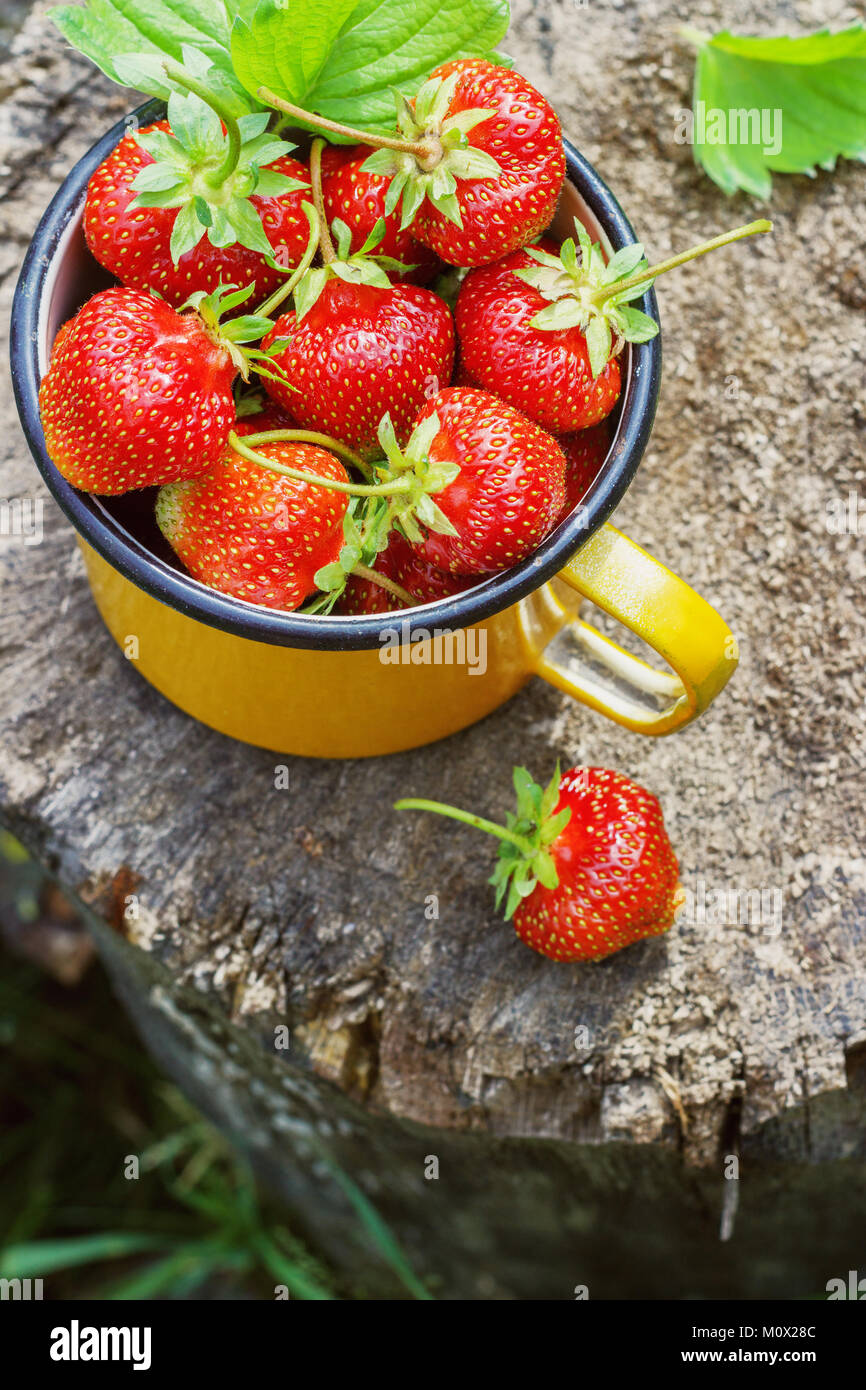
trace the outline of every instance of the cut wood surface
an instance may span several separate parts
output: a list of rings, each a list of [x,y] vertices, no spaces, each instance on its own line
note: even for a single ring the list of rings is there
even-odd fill
[[[740,670],[700,722],[668,740],[650,741],[620,730],[537,681],[485,722],[440,745],[367,763],[290,760],[225,739],[187,718],[146,685],[107,635],[92,603],[69,524],[47,499],[41,544],[0,538],[0,818],[65,886],[129,939],[96,926],[102,949],[151,1045],[228,1127],[250,1135],[273,1119],[267,1096],[303,1096],[327,1132],[362,1136],[370,1195],[387,1190],[410,1226],[432,1134],[467,1167],[485,1154],[472,1201],[487,1183],[507,1212],[506,1188],[524,1172],[536,1213],[557,1187],[551,1173],[604,1161],[613,1191],[655,1171],[712,1172],[726,1151],[799,1165],[844,1163],[866,1152],[862,1097],[866,1040],[866,852],[863,848],[866,534],[835,533],[835,510],[864,494],[866,265],[862,230],[866,169],[843,161],[833,173],[774,180],[774,235],[695,264],[658,283],[666,356],[661,402],[651,446],[615,523],[684,576],[723,613],[740,643]],[[532,954],[496,916],[488,886],[495,847],[456,824],[390,811],[398,795],[434,796],[500,818],[510,807],[513,762],[547,778],[556,759],[622,769],[659,794],[693,908],[672,932],[596,965],[559,966]],[[728,199],[694,167],[690,147],[676,143],[677,113],[689,104],[693,54],[675,34],[682,10],[672,3],[518,3],[507,50],[558,107],[565,130],[615,190],[654,260],[766,211],[748,197]],[[70,165],[135,102],[65,47],[37,4],[25,22],[4,72],[0,110],[0,268],[4,332],[18,268],[37,220]],[[3,498],[46,497],[4,388],[0,440]],[[264,1166],[296,1204],[310,1198],[284,1152],[298,1120],[289,1113],[260,1145]],[[781,33],[775,9],[735,2],[688,17],[699,26]],[[525,1290],[526,1277],[504,1261],[482,1288],[452,1269],[444,1278],[473,1297]],[[817,0],[797,7],[801,29],[852,22],[854,10]],[[722,1185],[714,1176],[696,1202],[715,1230]],[[289,1024],[292,1049],[274,1056],[274,1027]],[[139,916],[122,920],[130,894]]]

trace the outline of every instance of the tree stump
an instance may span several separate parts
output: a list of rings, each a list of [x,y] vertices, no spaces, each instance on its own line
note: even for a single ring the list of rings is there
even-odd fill
[[[372,762],[287,761],[215,735],[174,709],[139,678],[100,625],[68,524],[46,500],[42,543],[0,537],[1,820],[87,908],[98,948],[149,1049],[201,1107],[238,1140],[324,1255],[365,1277],[370,1297],[399,1296],[401,1287],[356,1220],[337,1166],[373,1201],[436,1296],[462,1299],[606,1297],[792,1297],[818,1293],[853,1263],[866,1206],[866,860],[863,848],[864,538],[832,522],[863,479],[865,272],[862,227],[866,169],[843,161],[832,175],[775,178],[773,240],[697,264],[659,285],[667,365],[653,442],[616,522],[700,589],[730,622],[742,657],[733,682],[699,723],[665,741],[640,740],[534,682],[495,715],[444,744]],[[594,966],[559,966],[530,953],[496,917],[486,883],[494,850],[466,829],[389,810],[398,795],[436,796],[499,817],[508,809],[514,761],[548,777],[555,759],[620,767],[660,795],[693,910],[671,932]],[[757,214],[751,199],[726,199],[675,140],[678,112],[689,105],[692,64],[673,1],[589,6],[517,1],[508,51],[559,108],[564,129],[605,176],[656,259]],[[66,48],[37,3],[18,34],[3,86],[0,273],[6,309],[30,233],[69,165],[134,102]],[[5,499],[43,497],[7,392],[1,401]],[[733,30],[779,32],[775,10],[734,0],[723,18]],[[797,10],[804,31],[846,17],[827,0]]]

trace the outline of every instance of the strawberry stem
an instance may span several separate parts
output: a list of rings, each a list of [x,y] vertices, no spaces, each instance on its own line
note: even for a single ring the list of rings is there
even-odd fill
[[[702,47],[711,41],[712,34],[690,25],[681,25],[677,30],[677,34],[686,41],[697,47]]]
[[[382,588],[397,598],[407,607],[415,606],[415,601],[407,590],[388,577],[358,562],[353,567],[351,573],[355,576],[371,582]]]
[[[398,479],[385,484],[369,485],[339,482],[308,471],[285,466],[256,451],[232,432],[227,439],[230,446],[243,457],[256,464],[278,474],[304,482],[312,483],[323,488],[356,496],[391,496],[407,493],[410,489],[410,482]],[[302,431],[278,431],[269,433],[268,440],[277,438],[310,442],[309,433]],[[246,436],[259,442],[267,442],[264,436]],[[332,448],[335,441],[329,441],[327,447]]]
[[[203,173],[204,180],[212,187],[219,188],[234,173],[238,163],[242,141],[240,129],[234,116],[220,100],[214,96],[207,86],[190,75],[179,64],[167,59],[161,66],[171,81],[199,98],[218,115],[225,126],[228,139],[228,146],[225,157],[218,167]]]
[[[265,86],[260,86],[256,94],[259,99],[292,117],[316,128],[343,136],[350,140],[377,148],[387,148],[414,155],[427,168],[435,167],[429,161],[437,162],[441,158],[442,150],[438,140],[433,139],[416,142],[369,133],[328,119],[318,114],[314,114],[283,100]]]
[[[610,298],[660,275],[720,247],[752,235],[766,233],[772,230],[773,223],[765,219],[761,219],[737,228],[694,247],[633,275],[624,280],[617,281],[594,292],[591,297],[593,303],[600,305]]]
[[[253,312],[256,317],[271,318],[275,309],[290,296],[311,264],[319,248],[320,220],[315,207],[304,201],[302,206],[310,226],[310,235],[306,249],[299,263],[288,279],[267,299]]]
[[[344,459],[369,479],[373,475],[368,463],[356,453],[336,439],[319,432],[289,429],[263,432],[244,436],[249,447],[254,448],[266,443],[285,441],[313,444],[336,454]]]
[[[324,203],[321,176],[321,154],[326,142],[322,139],[315,139],[312,145],[310,157],[310,173],[311,185],[319,226],[319,244],[323,261],[327,266],[335,261],[336,255],[328,227]]]
[[[400,799],[394,803],[394,810],[418,810],[427,811],[446,816],[493,835],[502,840],[513,844],[529,857],[534,853],[534,846],[525,838],[492,821],[455,807],[436,801],[418,798]]]

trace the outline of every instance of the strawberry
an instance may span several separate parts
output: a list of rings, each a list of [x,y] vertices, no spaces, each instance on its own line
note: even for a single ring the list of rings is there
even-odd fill
[[[566,498],[557,524],[566,518],[579,504],[603,466],[610,448],[611,434],[609,423],[604,421],[598,425],[573,434],[560,437],[558,441],[566,459]]]
[[[351,148],[331,146],[322,155],[322,187],[325,211],[329,222],[338,217],[343,219],[351,230],[351,252],[359,252],[381,218],[384,224],[384,234],[376,249],[408,269],[393,272],[401,278],[417,284],[425,284],[433,277],[439,265],[439,259],[431,249],[415,238],[410,228],[402,229],[397,213],[385,214],[385,203],[389,184],[387,178],[363,171],[364,160],[372,154],[371,147],[360,145]]]
[[[534,286],[518,278],[518,272],[533,269],[537,249],[551,254],[558,248],[547,239],[538,248],[517,251],[493,265],[472,270],[462,284],[457,300],[456,315],[463,370],[548,430],[558,434],[584,429],[601,421],[610,413],[619,398],[621,387],[620,365],[616,356],[606,363],[602,371],[593,378],[584,330],[576,325],[556,330],[545,329],[536,322],[549,303]]]
[[[417,553],[400,532],[392,530],[386,549],[378,556],[374,568],[403,587],[419,605],[437,601],[468,589],[478,582],[476,578],[453,575],[440,570],[427,562]],[[392,595],[374,581],[351,575],[339,604],[339,611],[349,614],[368,614],[394,611],[397,606]]]
[[[220,117],[196,97],[173,96],[169,103],[169,118],[126,135],[90,177],[85,204],[84,227],[88,246],[97,260],[126,286],[153,290],[177,308],[195,291],[213,292],[222,284],[254,285],[256,299],[269,295],[300,260],[308,243],[309,227],[302,203],[309,194],[308,169],[288,153],[294,147],[264,132],[268,117],[261,114],[226,119],[238,132],[239,150],[231,148]],[[199,122],[191,120],[193,106]]]
[[[284,611],[292,611],[317,589],[315,575],[322,567],[336,563],[343,545],[343,522],[347,507],[346,495],[251,464],[229,445],[217,465],[201,477],[163,487],[158,495],[156,511],[158,527],[194,578],[234,598]],[[286,441],[260,444],[258,452],[275,463],[341,483],[348,482],[344,466],[326,450],[306,444]]]
[[[455,360],[455,365],[451,382],[451,386],[466,386],[473,387],[477,389],[483,389],[467,370],[463,361],[462,357],[458,351]]]
[[[451,378],[454,356],[453,320],[446,304],[430,291],[417,286],[390,282],[387,271],[394,268],[391,258],[371,253],[384,228],[381,220],[359,253],[351,252],[351,235],[344,221],[333,223],[339,246],[336,253],[324,221],[320,228],[324,266],[307,271],[295,289],[295,308],[279,317],[263,345],[286,380],[267,380],[265,389],[308,429],[324,432],[366,457],[376,455],[379,422],[388,413],[400,438],[404,438],[423,401]],[[318,159],[313,176],[318,186]]]
[[[557,116],[543,96],[522,75],[479,59],[465,59],[437,68],[413,104],[419,134],[437,136],[446,151],[430,171],[422,168],[415,187],[425,195],[413,224],[414,234],[447,262],[465,267],[491,263],[535,238],[551,221],[566,173],[561,131]],[[484,178],[473,171],[485,162],[476,160],[479,153],[499,167]],[[403,193],[404,219],[418,195]],[[466,138],[451,145],[449,137],[458,129]],[[456,181],[456,188],[440,194],[439,187]]]
[[[383,461],[364,467],[373,482],[343,486],[343,490],[365,500],[363,521],[351,547],[370,575],[370,566],[379,563],[386,548],[391,552],[380,571],[390,583],[389,567],[401,570],[406,582],[399,585],[399,595],[406,604],[415,596],[444,597],[436,571],[469,578],[495,573],[526,558],[552,529],[565,501],[565,456],[555,440],[515,410],[489,394],[469,388],[447,388],[432,398],[420,413],[407,444],[401,449],[388,414],[379,422],[378,439]],[[255,463],[258,446],[254,439],[236,441],[236,448]],[[391,534],[396,531],[409,542],[417,563],[409,566],[404,548]]]
[[[554,433],[565,433],[593,426],[609,415],[621,393],[621,376],[618,355],[625,343],[643,343],[658,334],[658,323],[630,303],[644,294],[658,274],[737,239],[771,229],[771,223],[757,220],[649,268],[640,242],[621,248],[608,262],[600,245],[592,243],[584,225],[575,218],[576,242],[569,238],[559,247],[549,240],[513,253],[495,264],[470,271],[461,285],[455,309],[462,363],[469,375]]]
[[[435,491],[435,519],[422,511],[412,495],[404,507],[396,497],[391,503],[394,514],[419,557],[441,570],[466,575],[493,573],[512,566],[530,554],[553,527],[565,501],[565,458],[557,442],[523,415],[489,393],[471,388],[457,387],[443,390],[428,402],[417,418],[415,430],[404,453],[389,453],[390,473],[380,473],[381,478],[405,476],[405,469],[411,469],[428,493]],[[424,481],[430,468],[438,472],[434,488]]]
[[[233,426],[233,432],[241,437],[253,434],[283,430],[297,430],[299,426],[297,420],[281,407],[266,399],[265,401],[253,402],[258,408],[245,408],[242,414],[240,405],[238,417]]]
[[[397,130],[395,138],[371,135],[302,110],[262,87],[258,95],[279,109],[311,125],[373,146],[375,152],[363,162],[362,171],[391,179],[383,208],[389,216],[402,200],[402,225],[447,263],[473,267],[494,261],[536,237],[551,221],[564,179],[565,167],[560,125],[555,113],[538,91],[521,75],[481,59],[463,59],[436,69],[411,103],[397,93]]]
[[[683,899],[677,860],[665,830],[661,808],[656,797],[623,774],[603,768],[573,768],[560,777],[559,768],[544,792],[522,767],[514,770],[517,809],[504,827],[438,802],[416,799],[398,800],[396,809],[432,810],[489,832],[500,838],[499,862],[490,882],[495,885],[497,907],[506,899],[505,911],[522,941],[536,951],[556,961],[580,961],[601,959],[639,940],[669,931]]]
[[[197,476],[218,461],[236,414],[231,386],[239,370],[246,371],[244,357],[237,346],[251,329],[260,333],[266,320],[243,319],[218,327],[219,305],[234,309],[242,294],[200,300],[200,312],[179,314],[164,301],[140,290],[114,287],[93,296],[58,335],[38,398],[48,454],[62,475],[76,487],[100,494],[114,494]]]

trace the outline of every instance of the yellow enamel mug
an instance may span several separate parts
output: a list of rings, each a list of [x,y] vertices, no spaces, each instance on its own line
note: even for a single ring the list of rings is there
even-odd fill
[[[22,269],[13,309],[12,367],[19,412],[34,457],[53,495],[78,531],[93,595],[106,625],[148,681],[188,714],[232,737],[288,754],[342,758],[384,754],[426,744],[474,723],[507,700],[536,675],[592,709],[641,734],[667,734],[696,718],[726,683],[736,665],[735,642],[718,613],[682,580],[608,524],[608,518],[633,478],[647,444],[659,391],[661,340],[629,346],[623,357],[623,389],[608,459],[579,507],[527,561],[453,598],[394,614],[357,617],[283,614],[220,595],[185,574],[154,528],[152,494],[138,493],[112,499],[91,497],[68,486],[47,458],[38,411],[38,388],[57,329],[106,279],[87,252],[81,225],[87,180],[125,132],[125,122],[111,130],[72,171],[40,222]],[[565,236],[576,214],[612,252],[636,238],[618,203],[590,165],[566,142],[568,179],[552,231]],[[598,631],[579,612],[588,599],[644,641],[665,665],[663,669],[640,659]],[[142,123],[158,118],[162,109],[151,103],[135,114]],[[640,306],[657,318],[652,290]]]

